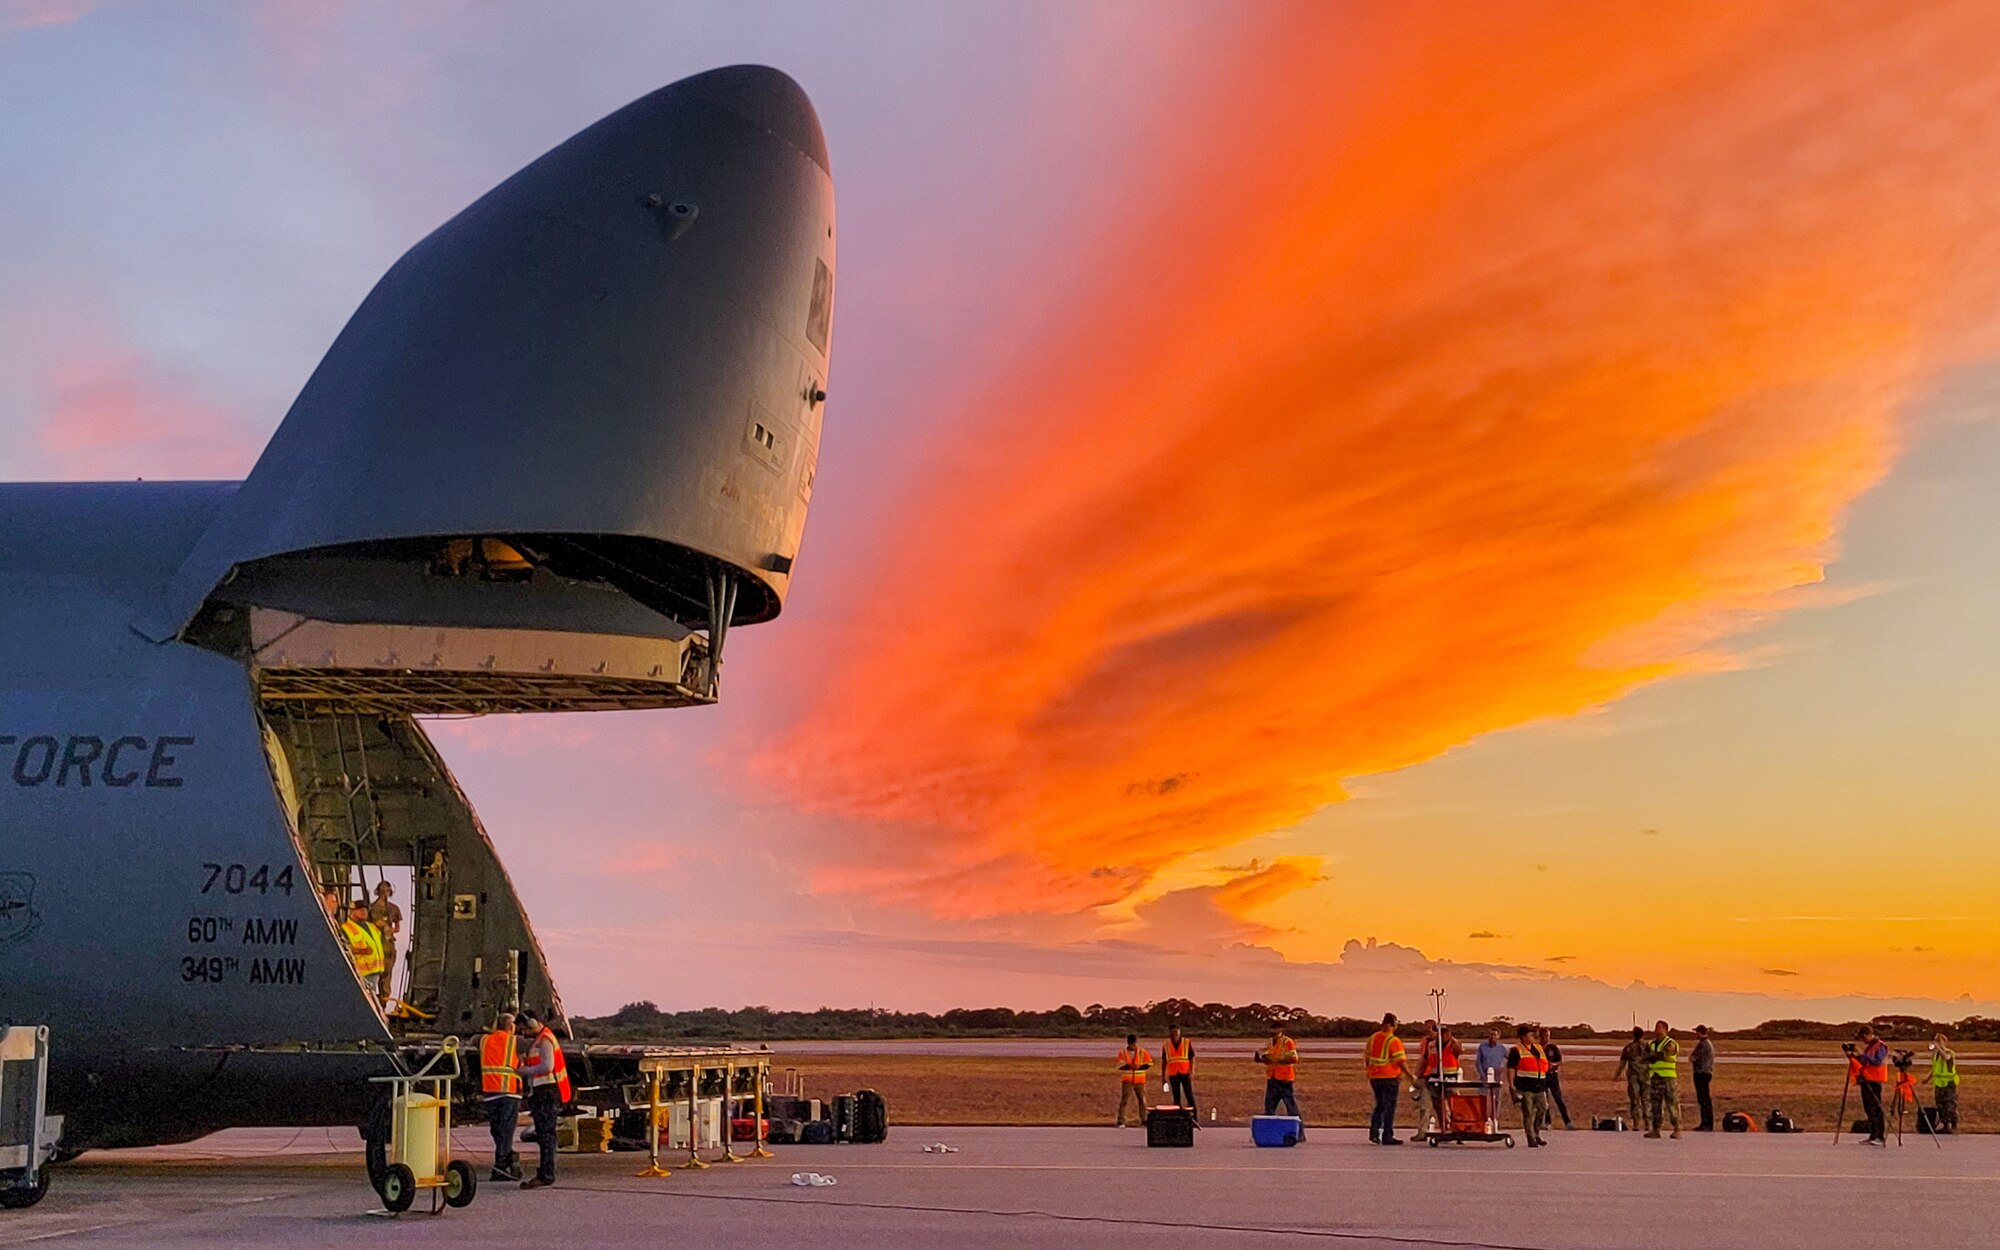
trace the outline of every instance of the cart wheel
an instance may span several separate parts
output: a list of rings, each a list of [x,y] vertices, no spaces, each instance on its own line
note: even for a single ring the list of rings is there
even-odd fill
[[[50,1169],[45,1166],[37,1170],[35,1182],[31,1185],[0,1188],[0,1209],[23,1209],[34,1206],[46,1196],[50,1183]]]
[[[385,1208],[392,1213],[401,1213],[409,1209],[413,1202],[416,1190],[416,1182],[413,1172],[407,1165],[396,1163],[388,1166],[385,1170],[379,1192]]]
[[[1428,1138],[1427,1144],[1434,1149],[1439,1145],[1439,1140],[1436,1136]]]
[[[1505,1146],[1510,1149],[1514,1147],[1515,1143],[1514,1139],[1510,1134],[1504,1138]]]
[[[381,1192],[388,1166],[388,1147],[391,1135],[391,1110],[389,1098],[385,1096],[377,1100],[369,1110],[368,1117],[360,1129],[365,1145],[365,1161],[370,1184]]]
[[[464,1159],[454,1159],[447,1166],[444,1188],[444,1198],[447,1205],[453,1208],[462,1208],[470,1205],[476,1195],[477,1179],[473,1167]]]

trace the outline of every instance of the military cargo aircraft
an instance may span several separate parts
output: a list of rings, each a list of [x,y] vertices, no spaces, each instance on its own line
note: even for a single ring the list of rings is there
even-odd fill
[[[50,1111],[64,1114],[64,1150],[177,1141],[233,1124],[361,1124],[373,1096],[368,1078],[517,1004],[544,1008],[568,1032],[551,972],[491,840],[421,726],[425,716],[681,707],[715,701],[728,629],[775,618],[783,605],[813,485],[828,367],[834,272],[833,194],[822,130],[805,93],[777,70],[746,65],[699,74],[644,97],[553,148],[411,248],[368,295],[310,378],[245,481],[0,485],[0,1021],[51,1027]],[[355,896],[389,875],[405,883],[407,982],[389,1011],[358,978],[321,891]]]

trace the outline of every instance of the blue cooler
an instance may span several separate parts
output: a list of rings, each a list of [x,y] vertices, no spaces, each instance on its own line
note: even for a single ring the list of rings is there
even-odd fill
[[[1253,1141],[1257,1147],[1290,1147],[1296,1145],[1303,1135],[1302,1121],[1296,1116],[1259,1115],[1251,1117],[1251,1128]]]

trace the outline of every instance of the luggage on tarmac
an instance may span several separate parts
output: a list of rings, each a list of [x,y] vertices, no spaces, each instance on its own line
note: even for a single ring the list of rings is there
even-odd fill
[[[1619,1132],[1626,1131],[1624,1117],[1617,1115],[1595,1117],[1590,1124],[1593,1131],[1600,1131]]]
[[[798,1140],[801,1145],[829,1145],[835,1143],[835,1128],[833,1122],[829,1120],[806,1121],[801,1126]]]
[[[857,1111],[855,1097],[851,1095],[836,1095],[833,1100],[832,1109],[832,1120],[834,1140],[838,1142],[851,1142],[855,1140]]]
[[[888,1129],[885,1100],[873,1089],[862,1089],[854,1094],[854,1126],[852,1140],[860,1144],[877,1144],[886,1140]]]
[[[817,1100],[783,1095],[774,1095],[765,1099],[764,1107],[765,1113],[774,1119],[782,1118],[803,1121],[821,1119],[820,1109]]]
[[[1741,1133],[1753,1131],[1756,1127],[1755,1122],[1746,1113],[1739,1111],[1730,1111],[1723,1116],[1721,1127],[1724,1132],[1733,1133]]]
[[[1176,1105],[1154,1107],[1148,1110],[1145,1121],[1147,1147],[1193,1147],[1196,1128],[1193,1110]]]
[[[1303,1126],[1299,1116],[1266,1116],[1260,1115],[1251,1117],[1251,1126],[1253,1141],[1258,1147],[1290,1147],[1296,1145],[1303,1137]]]
[[[1793,1133],[1798,1131],[1792,1119],[1784,1114],[1778,1109],[1774,1108],[1767,1118],[1765,1128],[1768,1133]]]
[[[767,1122],[766,1143],[784,1145],[795,1144],[799,1141],[803,1125],[801,1121],[793,1118],[772,1118]]]

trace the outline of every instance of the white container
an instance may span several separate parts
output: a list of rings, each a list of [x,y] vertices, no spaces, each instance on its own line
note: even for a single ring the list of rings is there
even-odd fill
[[[719,1097],[697,1100],[697,1132],[696,1149],[719,1150],[723,1143],[723,1126],[722,1101]],[[664,1148],[684,1151],[688,1149],[688,1105],[685,1100],[679,1100],[666,1106],[666,1124],[662,1143]]]

